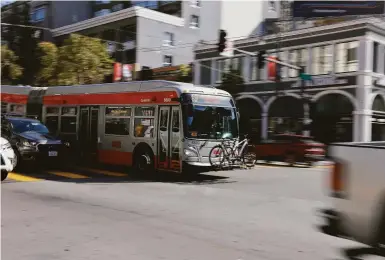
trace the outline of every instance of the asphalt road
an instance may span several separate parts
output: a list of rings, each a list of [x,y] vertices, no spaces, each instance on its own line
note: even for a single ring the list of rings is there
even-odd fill
[[[324,222],[317,214],[318,210],[330,207],[325,193],[327,168],[306,169],[285,167],[267,167],[259,166],[254,169],[217,172],[210,172],[195,178],[182,178],[173,175],[160,177],[155,181],[151,178],[139,178],[122,172],[98,171],[87,169],[16,174],[11,174],[9,179],[2,184],[2,259],[17,260],[51,260],[56,259],[81,260],[85,259],[144,260],[162,259],[179,260],[189,259],[200,260],[261,260],[322,260],[350,259],[343,256],[347,248],[359,251],[362,245],[343,239],[323,234],[317,227]],[[370,255],[366,259],[381,259]]]

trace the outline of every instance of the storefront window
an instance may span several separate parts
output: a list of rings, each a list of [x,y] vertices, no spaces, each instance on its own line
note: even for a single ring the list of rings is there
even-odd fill
[[[302,123],[303,119],[301,118],[278,117],[271,117],[270,119],[269,117],[268,137],[271,138],[275,135],[278,134],[302,134]]]

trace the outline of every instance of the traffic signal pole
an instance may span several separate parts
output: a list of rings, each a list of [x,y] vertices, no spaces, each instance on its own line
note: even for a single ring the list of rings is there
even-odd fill
[[[265,60],[287,67],[298,70],[301,70],[301,67],[296,66],[288,63],[273,59],[269,58],[268,59],[268,55],[264,55]],[[259,54],[255,53],[246,51],[236,48],[232,48],[236,51],[247,55],[253,56],[257,56]]]
[[[307,74],[305,74],[304,69],[303,67],[296,66],[279,60],[275,59],[268,58],[267,54],[263,55],[263,56],[265,60],[271,62],[287,67],[298,70],[300,75],[299,76],[301,79],[301,95],[303,104],[304,112],[304,117],[302,123],[302,132],[305,136],[309,136],[310,134],[310,127],[309,127],[311,123],[310,120],[310,104],[308,99],[305,95],[306,81],[311,81],[311,76]],[[250,52],[235,48],[233,48],[234,50],[247,55],[254,56],[258,56],[258,54],[256,53]]]

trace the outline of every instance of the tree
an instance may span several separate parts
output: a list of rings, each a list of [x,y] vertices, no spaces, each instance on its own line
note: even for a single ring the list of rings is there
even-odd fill
[[[64,45],[59,48],[58,57],[58,83],[62,85],[90,84],[103,82],[104,78],[112,73],[113,67],[113,61],[110,57],[105,46],[100,39],[92,38],[76,34],[71,34],[69,38],[64,41]]]
[[[50,86],[58,84],[57,76],[58,72],[58,57],[59,53],[58,49],[56,45],[50,42],[42,42],[38,44],[39,58],[40,56],[39,62],[39,70],[36,81],[37,85],[42,86]]]
[[[36,31],[40,31],[31,27],[14,26],[2,25],[2,38],[7,44],[10,50],[12,50],[18,58],[18,64],[24,69],[22,75],[13,83],[17,84],[34,85],[36,75],[39,69],[36,65],[38,63],[37,50],[37,44],[39,39],[36,38]],[[10,15],[4,16],[1,20],[5,23],[29,26],[33,24],[30,23],[30,2],[23,2],[17,1],[11,4],[10,11]]]
[[[192,81],[192,70],[191,65],[187,65],[183,64],[184,65],[180,65],[180,73],[179,73],[177,81],[182,82],[191,83]]]
[[[244,81],[242,75],[241,77],[241,72],[239,69],[235,69],[231,66],[230,65],[229,71],[223,74],[222,81],[220,88],[228,92],[232,95],[236,94],[243,90],[244,86]]]
[[[13,81],[19,78],[22,74],[23,69],[17,63],[18,58],[14,53],[14,52],[4,45],[2,45],[1,48],[1,79],[3,84],[12,84]]]

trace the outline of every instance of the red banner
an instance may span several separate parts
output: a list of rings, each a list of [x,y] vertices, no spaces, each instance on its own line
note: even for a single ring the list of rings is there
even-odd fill
[[[273,80],[273,82],[276,78],[276,67],[277,69],[276,63],[272,62],[269,61],[268,64],[268,78],[269,80]],[[271,56],[267,58],[272,59],[276,60],[278,58],[276,57]]]
[[[121,81],[122,77],[122,64],[116,62],[114,65],[113,78],[113,82]]]

